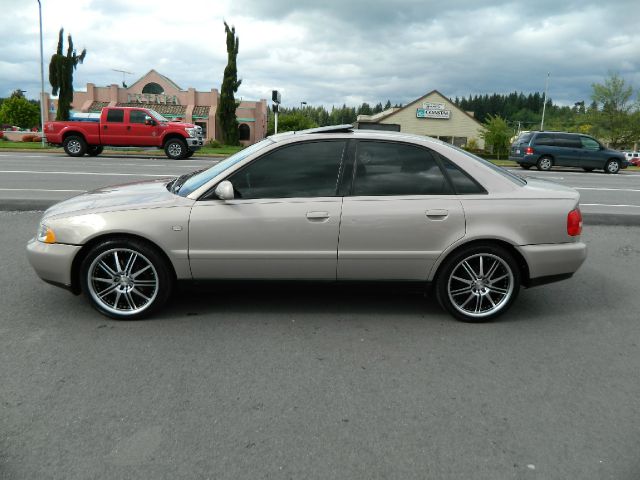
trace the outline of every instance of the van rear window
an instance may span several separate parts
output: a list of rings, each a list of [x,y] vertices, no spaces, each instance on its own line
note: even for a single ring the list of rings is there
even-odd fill
[[[529,132],[525,133],[521,133],[517,138],[514,143],[518,144],[522,144],[527,143],[529,142],[533,134]]]

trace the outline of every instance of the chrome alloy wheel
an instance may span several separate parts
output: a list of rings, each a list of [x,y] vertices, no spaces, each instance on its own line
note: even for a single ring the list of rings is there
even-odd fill
[[[168,147],[168,152],[171,156],[175,157],[179,157],[183,154],[183,149],[180,143],[174,142],[175,143],[171,143]]]
[[[462,314],[469,317],[479,319],[495,314],[506,305],[513,294],[515,282],[513,272],[507,263],[501,258],[492,254],[482,253],[469,256],[458,263],[452,270],[447,283],[447,293],[452,306]]]
[[[122,316],[126,316],[138,314],[150,306],[156,298],[159,288],[158,273],[150,260],[139,252],[124,248],[115,248],[103,252],[94,259],[87,272],[87,284],[89,288],[89,292],[94,301],[107,311]]]
[[[67,150],[72,154],[78,154],[81,152],[82,146],[80,141],[75,139],[71,139],[67,144]]]
[[[550,158],[546,157],[545,157],[539,160],[539,166],[541,170],[545,171],[550,170],[552,166],[552,162]]]

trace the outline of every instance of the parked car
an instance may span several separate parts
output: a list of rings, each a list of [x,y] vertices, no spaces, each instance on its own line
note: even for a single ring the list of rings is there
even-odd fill
[[[171,122],[152,109],[127,107],[104,107],[99,116],[92,114],[77,114],[69,121],[45,122],[45,133],[48,143],[62,146],[67,154],[71,157],[96,156],[102,153],[104,146],[154,147],[163,149],[170,159],[187,159],[203,146],[203,136],[201,127],[189,123]]]
[[[29,260],[41,279],[86,295],[97,311],[117,319],[135,319],[151,314],[165,304],[176,281],[217,279],[417,282],[423,286],[432,285],[438,301],[452,316],[465,321],[487,321],[503,313],[513,304],[521,286],[530,287],[571,277],[586,258],[586,245],[580,241],[582,221],[577,190],[537,179],[524,179],[456,147],[431,138],[385,131],[355,130],[349,125],[275,135],[244,149],[211,168],[176,177],[115,186],[89,192],[54,205],[45,212],[34,237],[27,246]]]
[[[635,166],[640,166],[640,152],[626,151],[621,152],[624,154],[629,164]]]
[[[536,131],[534,132],[523,132],[512,144],[509,159],[518,163],[522,168],[528,169],[535,165],[539,170],[548,171],[554,166],[580,167],[585,171],[590,172],[596,169],[600,169],[612,174],[618,173],[620,169],[628,168],[628,162],[624,154],[618,151],[608,149],[595,139],[587,135],[562,132]]]

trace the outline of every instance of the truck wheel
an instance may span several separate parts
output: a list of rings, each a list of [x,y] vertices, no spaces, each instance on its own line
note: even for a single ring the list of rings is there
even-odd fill
[[[186,144],[183,140],[179,139],[170,139],[166,144],[164,149],[167,156],[172,159],[177,160],[185,158],[185,156],[188,150]]]
[[[188,150],[184,157],[185,158],[189,158],[196,152],[192,150]]]
[[[63,143],[63,147],[65,151],[69,156],[76,157],[82,157],[87,151],[87,145],[83,137],[74,135],[66,137]]]
[[[103,146],[92,146],[88,148],[87,154],[90,156],[97,156],[103,152]]]

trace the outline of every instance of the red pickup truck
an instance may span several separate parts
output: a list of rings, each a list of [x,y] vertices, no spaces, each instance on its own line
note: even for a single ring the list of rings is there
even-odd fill
[[[202,127],[187,123],[171,122],[152,109],[127,107],[105,107],[98,118],[86,117],[70,121],[45,122],[45,133],[48,144],[61,145],[69,156],[78,157],[85,155],[95,156],[101,154],[104,146],[154,147],[163,149],[170,159],[181,159],[189,157],[203,145]]]

